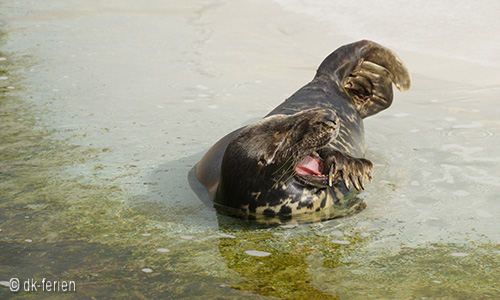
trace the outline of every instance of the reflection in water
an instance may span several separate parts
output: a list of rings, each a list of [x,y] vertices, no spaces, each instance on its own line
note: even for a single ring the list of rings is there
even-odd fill
[[[312,212],[291,216],[267,216],[260,214],[252,214],[244,213],[237,209],[223,206],[215,204],[210,198],[208,193],[206,187],[201,184],[196,177],[195,172],[195,166],[189,172],[187,177],[191,188],[197,196],[204,204],[209,209],[213,209],[219,214],[247,220],[250,224],[257,223],[253,225],[274,226],[282,224],[295,224],[319,222],[355,214],[360,212],[366,207],[365,203],[360,203],[363,201],[363,197],[358,197],[359,193],[355,191],[346,197],[338,201],[329,209],[325,209],[318,212]]]
[[[280,297],[287,299],[305,299],[311,297],[315,299],[337,299],[332,293],[320,285],[315,284],[316,276],[308,270],[317,264],[319,259],[323,268],[334,269],[344,264],[342,258],[357,248],[355,244],[359,242],[359,237],[350,237],[341,241],[331,239],[326,236],[303,236],[291,234],[285,230],[243,230],[238,232],[230,231],[234,238],[221,238],[219,249],[221,255],[227,263],[228,267],[238,273],[242,278],[240,282],[231,287],[235,289],[251,291],[261,295]]]
[[[228,228],[220,239],[219,251],[229,267],[241,276],[241,280],[230,287],[240,290],[251,291],[261,295],[280,297],[287,299],[304,299],[310,297],[317,299],[401,299],[429,297],[439,299],[480,299],[494,295],[500,295],[496,282],[500,275],[496,267],[500,260],[500,247],[488,245],[470,248],[455,244],[445,245],[432,244],[419,248],[403,248],[395,252],[372,252],[365,247],[377,237],[377,233],[359,229],[343,230],[332,229],[332,221],[317,225],[283,226],[276,229],[251,229],[238,227],[235,221],[226,225],[227,217],[220,217],[220,228]]]

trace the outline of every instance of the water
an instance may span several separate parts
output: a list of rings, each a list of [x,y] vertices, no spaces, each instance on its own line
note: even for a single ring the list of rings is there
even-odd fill
[[[500,231],[499,164],[497,148],[499,144],[500,42],[493,38],[500,28],[493,0],[471,8],[467,2],[372,4],[366,1],[333,4],[328,1],[197,1],[186,3],[155,1],[51,1],[42,4],[25,0],[0,4],[0,71],[1,123],[0,138],[0,298],[68,298],[271,299],[275,298],[302,299],[490,299],[499,298]],[[365,121],[367,157],[375,163],[374,180],[361,195],[369,207],[358,215],[316,224],[262,228],[219,215],[202,203],[189,188],[186,174],[219,137],[242,125],[259,119],[309,80],[324,57],[339,46],[363,38],[370,38],[396,51],[407,65],[414,83],[409,93],[396,92],[393,107]],[[10,292],[7,283],[11,278],[43,280],[76,281],[76,292]]]

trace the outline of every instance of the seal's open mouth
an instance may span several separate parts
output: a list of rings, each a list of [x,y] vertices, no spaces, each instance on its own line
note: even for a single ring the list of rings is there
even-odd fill
[[[334,164],[332,163],[329,168],[324,166],[324,159],[316,152],[314,152],[308,155],[307,155],[299,161],[295,168],[295,172],[298,177],[303,181],[307,183],[319,186],[332,186],[332,183],[334,174]]]
[[[296,173],[300,175],[303,175],[322,176],[323,165],[323,161],[320,157],[316,157],[309,155],[307,155],[298,163],[295,169]]]
[[[373,167],[371,162],[363,158],[355,158],[333,149],[321,148],[301,158],[294,168],[296,178],[305,185],[320,187],[333,186],[333,181],[342,180],[348,191],[353,185],[358,191],[364,189],[363,181],[371,181],[371,174]]]

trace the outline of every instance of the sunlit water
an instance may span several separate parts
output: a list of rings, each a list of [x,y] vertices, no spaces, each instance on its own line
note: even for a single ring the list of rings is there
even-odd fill
[[[0,298],[89,298],[262,299],[271,298],[302,299],[500,299],[500,245],[500,160],[498,153],[500,134],[500,41],[493,38],[500,29],[495,1],[479,6],[449,1],[425,4],[360,1],[333,4],[329,1],[189,1],[118,1],[53,1],[48,3],[21,1],[1,3],[0,72],[1,112],[0,157]],[[262,228],[220,216],[200,201],[189,187],[187,173],[217,139],[239,126],[257,120],[310,80],[322,59],[339,46],[364,38],[372,39],[396,51],[409,68],[414,83],[409,93],[396,92],[393,107],[365,121],[367,157],[375,163],[374,180],[361,195],[369,207],[358,215],[321,223]],[[76,292],[10,292],[10,278],[76,281]]]

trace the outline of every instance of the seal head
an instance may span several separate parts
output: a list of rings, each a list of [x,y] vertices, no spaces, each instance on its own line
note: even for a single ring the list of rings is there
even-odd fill
[[[327,180],[316,151],[328,145],[338,134],[340,126],[338,117],[335,112],[329,109],[322,109],[314,108],[292,115],[276,115],[270,116],[241,130],[232,140],[225,153],[222,164],[221,176],[215,202],[221,205],[231,207],[247,207],[248,212],[255,213],[274,214],[278,213],[291,214],[290,204],[294,203],[306,205],[312,203],[310,192],[305,193],[304,186],[309,185],[327,186]]]
[[[313,108],[291,115],[272,115],[242,129],[230,142],[223,157],[220,179],[214,202],[223,207],[239,208],[243,214],[283,218],[305,212],[316,212],[328,207],[332,207],[338,197],[334,194],[343,192],[333,185],[341,179],[345,186],[341,188],[348,190],[350,184],[359,189],[364,188],[363,181],[371,179],[372,164],[364,159],[355,159],[347,156],[329,146],[339,135],[342,121],[333,110],[326,108]]]

